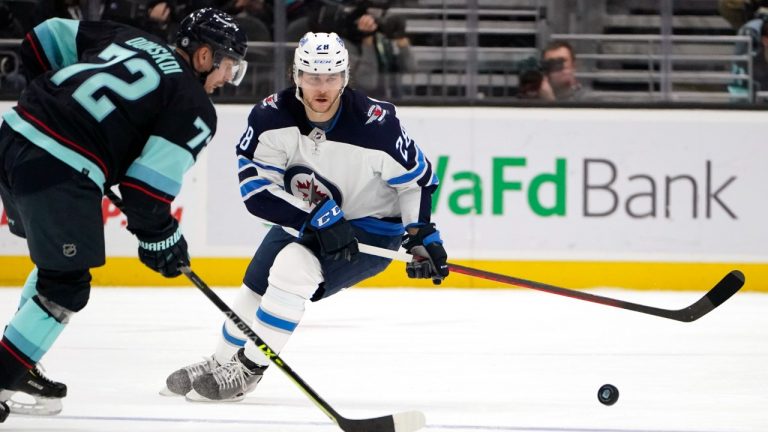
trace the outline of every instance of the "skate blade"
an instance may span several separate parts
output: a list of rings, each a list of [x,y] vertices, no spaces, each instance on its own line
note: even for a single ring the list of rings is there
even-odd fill
[[[207,398],[201,395],[193,389],[185,395],[185,399],[190,402],[199,403],[229,403],[242,401],[245,397],[245,395],[240,395],[233,398],[226,399],[220,400],[216,400]]]
[[[48,398],[30,395],[22,392],[16,392],[8,394],[8,391],[4,391],[2,397],[6,399],[5,402],[8,406],[12,414],[18,415],[41,416],[53,416],[59,414],[63,408],[61,399],[57,398]]]
[[[424,414],[419,411],[410,411],[393,414],[393,419],[395,427],[395,431],[416,431],[423,428],[426,424],[426,419]]]
[[[172,391],[166,386],[159,391],[159,395],[167,397],[179,397],[184,396],[184,395],[176,393]]]

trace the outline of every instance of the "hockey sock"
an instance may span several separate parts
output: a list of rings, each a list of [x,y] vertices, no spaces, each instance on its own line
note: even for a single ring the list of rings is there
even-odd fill
[[[20,303],[19,305],[19,309],[30,299],[37,294],[37,288],[36,288],[38,277],[38,270],[36,266],[30,273],[27,278],[22,290]]]
[[[270,285],[263,297],[256,314],[256,321],[253,327],[256,334],[274,351],[279,353],[285,345],[304,314],[306,300],[299,295],[287,292]],[[245,355],[254,362],[261,365],[268,365],[269,361],[257,346],[250,339],[245,346]]]
[[[236,327],[230,320],[225,320],[221,330],[221,334],[214,355],[214,359],[220,364],[227,363],[239,349],[245,345],[247,339],[243,332]],[[248,324],[251,325],[256,317],[256,312],[261,301],[261,296],[245,285],[242,285],[231,307],[236,314]]]
[[[58,320],[43,304],[39,296],[34,296],[19,309],[5,330],[4,339],[10,341],[20,352],[34,363],[37,363],[50,348],[66,325]]]

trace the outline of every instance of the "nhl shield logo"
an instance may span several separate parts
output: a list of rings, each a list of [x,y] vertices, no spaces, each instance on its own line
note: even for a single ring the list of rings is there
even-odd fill
[[[311,132],[310,130],[309,136],[312,141],[317,144],[322,142],[326,140],[326,136],[324,131],[322,129],[318,128],[314,128]]]
[[[63,247],[63,255],[67,257],[72,257],[76,255],[77,253],[77,249],[75,244],[64,244]]]

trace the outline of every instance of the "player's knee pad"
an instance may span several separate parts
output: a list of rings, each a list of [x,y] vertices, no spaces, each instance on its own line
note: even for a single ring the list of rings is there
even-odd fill
[[[305,299],[310,299],[323,280],[321,265],[316,256],[306,247],[297,243],[291,243],[281,250],[277,255],[270,270],[270,274],[268,279],[270,287],[275,287],[286,292],[298,295]]]
[[[60,307],[72,312],[77,312],[83,309],[89,300],[91,275],[88,269],[83,270],[65,271],[47,270],[42,268],[38,269],[37,292],[39,297]]]

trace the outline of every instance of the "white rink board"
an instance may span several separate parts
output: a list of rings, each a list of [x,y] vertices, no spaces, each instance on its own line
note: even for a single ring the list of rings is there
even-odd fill
[[[426,152],[436,169],[443,165],[435,218],[454,256],[460,259],[516,258],[705,261],[739,260],[745,262],[767,261],[768,225],[764,221],[768,206],[768,172],[765,168],[768,152],[763,136],[768,113],[753,111],[628,110],[501,108],[428,108],[406,107],[398,110],[409,135]],[[239,197],[234,148],[244,128],[250,107],[242,105],[220,105],[218,133],[187,178],[175,206],[183,208],[183,229],[197,256],[250,256],[265,231],[265,226],[248,215]],[[106,219],[108,255],[134,256],[136,241],[121,227],[122,216]],[[0,255],[25,255],[25,244],[0,229]],[[0,103],[3,112],[11,105]]]

